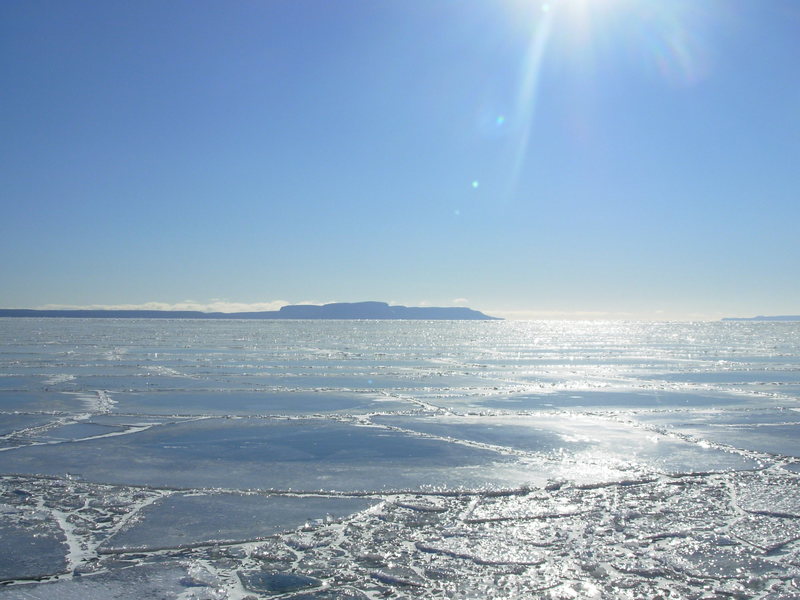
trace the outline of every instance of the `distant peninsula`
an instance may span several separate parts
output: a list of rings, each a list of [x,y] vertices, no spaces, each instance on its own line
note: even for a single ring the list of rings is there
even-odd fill
[[[57,309],[53,310],[25,309],[0,309],[0,317],[94,318],[160,319],[213,319],[217,320],[250,319],[277,320],[300,319],[406,320],[503,320],[466,307],[422,307],[390,306],[389,303],[369,301],[352,303],[334,303],[322,305],[287,305],[276,311],[246,312],[226,313],[216,312],[154,310],[125,310]]]
[[[737,318],[735,317],[727,317],[722,319],[722,321],[800,321],[800,315],[780,315],[776,316],[766,316],[744,317]]]

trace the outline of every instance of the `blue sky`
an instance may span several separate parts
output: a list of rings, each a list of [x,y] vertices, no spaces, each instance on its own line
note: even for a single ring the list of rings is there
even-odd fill
[[[6,0],[0,4],[0,203],[0,307],[89,306],[271,307],[283,303],[376,300],[411,305],[464,305],[508,317],[693,318],[800,313],[800,3],[795,0],[487,0],[81,1]]]

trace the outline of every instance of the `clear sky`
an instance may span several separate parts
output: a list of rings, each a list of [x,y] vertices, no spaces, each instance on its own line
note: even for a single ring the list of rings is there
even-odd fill
[[[217,0],[70,1],[2,0],[0,12],[0,307],[147,305],[237,308],[304,302],[379,300],[408,305],[468,305],[492,314],[522,317],[709,318],[762,314],[800,314],[800,1],[796,0]]]

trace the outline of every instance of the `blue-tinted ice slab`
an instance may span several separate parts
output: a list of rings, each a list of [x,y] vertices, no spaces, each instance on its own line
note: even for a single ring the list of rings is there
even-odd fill
[[[273,595],[280,594],[284,594],[310,588],[318,587],[323,584],[320,580],[310,577],[302,575],[289,573],[258,571],[239,572],[239,577],[244,587],[251,591]]]
[[[473,406],[509,411],[599,409],[606,411],[615,410],[659,410],[686,407],[728,407],[752,403],[753,399],[741,394],[733,394],[684,392],[658,389],[643,391],[622,388],[608,391],[604,390],[561,390],[550,393],[540,393],[506,394],[493,396],[465,398],[466,403]],[[433,400],[432,404],[447,406],[447,402]]]
[[[357,393],[301,391],[292,392],[200,391],[117,393],[112,396],[116,402],[112,411],[120,413],[141,413],[151,415],[305,415],[328,413],[341,413],[354,414],[371,412],[407,410],[413,406],[408,403],[375,393]]]
[[[116,427],[92,423],[72,423],[48,429],[31,437],[32,440],[49,443],[81,440],[85,438],[101,436],[124,431],[125,429],[121,427]]]
[[[659,425],[666,425],[678,432],[713,442],[725,444],[738,449],[797,457],[800,457],[800,413],[795,410],[771,409],[740,411],[736,410],[716,412],[696,411],[680,411],[649,415],[636,415],[638,421]]]
[[[393,390],[397,391],[429,389],[476,388],[489,388],[499,383],[479,376],[452,373],[434,375],[423,372],[409,371],[404,377],[399,374],[365,373],[361,375],[352,375],[345,373],[332,373],[316,375],[301,375],[286,377],[281,374],[267,374],[237,377],[236,381],[241,383],[243,387],[249,387],[253,389],[261,389],[278,387],[292,389],[353,390]]]
[[[53,417],[38,415],[2,414],[0,414],[0,436],[4,436],[30,428],[42,426],[55,421]]]
[[[98,389],[116,391],[189,390],[224,389],[235,387],[224,381],[218,382],[202,377],[195,377],[176,375],[155,375],[151,374],[117,375],[108,375],[102,370],[103,374],[78,376],[72,381],[66,383],[61,386],[65,391],[84,392]]]
[[[0,503],[0,581],[12,579],[33,579],[62,572],[67,568],[65,536],[63,532],[55,521],[51,519],[48,512],[29,508],[20,508]]]
[[[0,598],[7,600],[161,600],[183,597],[187,589],[180,581],[187,576],[187,569],[173,563],[164,565],[145,565],[115,570],[90,576],[45,583],[0,588]]]
[[[42,390],[47,386],[45,377],[32,375],[10,375],[0,374],[0,391],[5,394],[9,391],[19,391]]]
[[[521,451],[544,454],[555,459],[571,458],[578,467],[574,469],[565,464],[564,468],[568,478],[592,476],[598,463],[619,467],[624,465],[673,474],[755,468],[759,463],[735,454],[701,446],[648,431],[621,422],[584,415],[570,415],[546,413],[534,416],[488,416],[434,417],[412,416],[379,416],[372,418],[375,422],[451,439],[453,438]],[[588,472],[579,465],[590,466]]]
[[[136,414],[128,415],[106,414],[92,416],[90,422],[95,424],[109,426],[113,427],[136,428],[159,425],[172,424],[180,422],[184,422],[196,419],[196,417],[189,415],[185,416],[163,415],[142,415]]]
[[[217,494],[179,494],[167,497],[143,509],[140,518],[102,544],[104,551],[126,551],[190,546],[214,542],[231,542],[260,539],[281,532],[289,531],[315,521],[346,517],[377,504],[380,500],[363,497],[266,496],[229,493]]]
[[[429,439],[376,427],[365,427],[324,419],[212,418],[155,427],[132,434],[50,446],[25,447],[5,452],[3,458],[5,472],[56,475],[69,474],[98,482],[189,488],[210,487],[307,491],[407,490],[425,488],[518,486],[528,482],[535,477],[513,458],[489,449],[468,447],[443,440]]]
[[[759,389],[765,392],[770,392],[786,396],[795,400],[800,400],[800,383],[796,384],[776,383],[765,384]]]
[[[347,588],[335,588],[318,590],[296,594],[287,597],[288,600],[369,600],[368,596],[357,590],[349,587]]]
[[[725,370],[717,369],[705,371],[685,372],[677,372],[649,375],[647,379],[654,379],[668,381],[677,381],[689,383],[716,384],[762,384],[779,383],[796,384],[800,383],[800,372],[795,368],[789,369],[762,369],[740,370]]]
[[[732,426],[725,429],[707,429],[699,433],[703,437],[709,440],[729,445],[736,448],[789,456],[800,458],[800,424],[787,424],[764,427],[750,425]]]
[[[39,412],[52,413],[56,412],[73,413],[85,410],[85,404],[77,394],[52,391],[31,392],[11,391],[2,390],[0,394],[0,411],[35,413]]]
[[[575,452],[592,447],[589,439],[566,435],[561,431],[548,427],[549,417],[500,416],[486,417],[463,416],[457,417],[403,416],[388,415],[372,417],[373,422],[441,437],[447,439],[464,440],[481,444],[489,444],[513,449],[544,453],[549,453],[563,449]]]

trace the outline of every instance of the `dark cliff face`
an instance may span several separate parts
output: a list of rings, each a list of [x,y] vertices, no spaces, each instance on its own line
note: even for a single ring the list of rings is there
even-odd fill
[[[112,310],[42,310],[20,309],[0,309],[0,317],[50,317],[73,318],[157,318],[180,319],[352,319],[367,320],[371,319],[384,320],[501,320],[465,307],[419,307],[391,306],[387,303],[370,301],[353,303],[335,303],[323,305],[296,305],[284,306],[278,311],[227,313],[208,313],[189,311]]]

